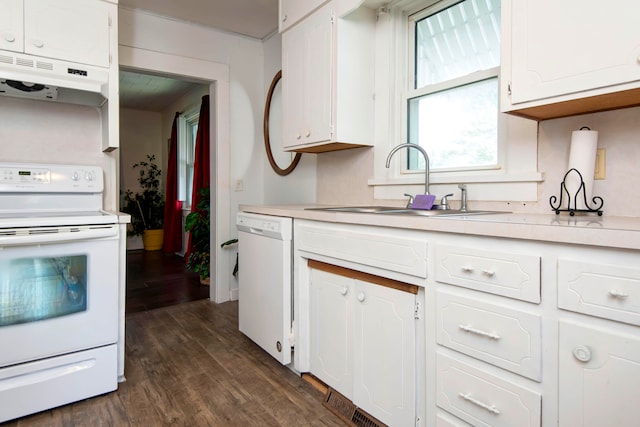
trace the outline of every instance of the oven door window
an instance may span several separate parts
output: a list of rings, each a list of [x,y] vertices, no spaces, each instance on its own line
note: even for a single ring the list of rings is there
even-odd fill
[[[37,257],[0,260],[0,327],[43,320],[65,316],[87,310],[87,255],[73,255],[56,257]]]

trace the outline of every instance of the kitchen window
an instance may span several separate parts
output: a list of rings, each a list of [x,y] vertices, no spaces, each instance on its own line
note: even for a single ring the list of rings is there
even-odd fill
[[[476,169],[498,168],[498,110],[498,79],[500,60],[500,0],[460,0],[454,1],[443,1],[409,16],[409,42],[412,55],[409,55],[409,86],[406,97],[408,141],[421,145],[429,153],[431,170]],[[425,169],[423,156],[418,156],[416,150],[408,150],[407,171]]]
[[[499,96],[500,62],[506,51],[501,46],[501,29],[510,25],[499,0],[400,0],[389,7],[379,8],[376,26],[376,52],[389,52],[376,55],[376,99],[375,114],[379,131],[375,155],[375,177],[368,182],[374,189],[374,199],[401,200],[404,193],[415,194],[424,186],[424,162],[415,150],[403,150],[398,161],[392,161],[389,168],[384,168],[387,155],[394,146],[408,141],[422,145],[430,157],[431,172],[430,177],[431,191],[438,196],[454,192],[453,200],[459,198],[458,184],[469,184],[469,200],[509,202],[517,201],[530,202],[538,199],[537,183],[543,180],[537,169],[537,146],[538,126],[536,122],[499,112]]]

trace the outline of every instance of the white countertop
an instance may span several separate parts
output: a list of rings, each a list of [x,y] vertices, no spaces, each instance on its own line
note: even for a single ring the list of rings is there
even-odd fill
[[[330,207],[330,205],[240,205],[240,211],[262,214],[338,223],[354,224],[477,235],[482,236],[502,237],[626,249],[640,249],[640,217],[613,217],[579,214],[572,217],[567,213],[532,214],[514,213],[441,217],[430,217],[399,215],[392,215],[306,210],[307,208]]]

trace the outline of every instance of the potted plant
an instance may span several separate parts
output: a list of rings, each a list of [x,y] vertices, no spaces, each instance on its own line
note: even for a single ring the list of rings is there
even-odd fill
[[[158,250],[162,248],[164,211],[164,196],[160,189],[160,182],[161,170],[155,162],[155,155],[147,155],[147,160],[133,164],[133,168],[139,170],[138,181],[140,185],[141,191],[135,193],[128,189],[124,194],[123,211],[131,215],[131,221],[127,234],[131,236],[142,236],[145,250]]]
[[[191,249],[188,255],[187,262],[187,269],[200,275],[200,281],[204,284],[209,284],[210,280],[210,188],[201,188],[199,193],[201,197],[194,211],[188,214],[185,220],[185,231],[189,232],[191,237]]]

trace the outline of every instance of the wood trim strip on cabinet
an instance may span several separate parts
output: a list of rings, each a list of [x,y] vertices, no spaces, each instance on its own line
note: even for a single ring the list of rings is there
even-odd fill
[[[395,280],[367,273],[314,260],[308,258],[307,263],[309,268],[316,269],[341,276],[359,280],[378,285],[413,294],[418,294],[419,286],[410,284]]]

